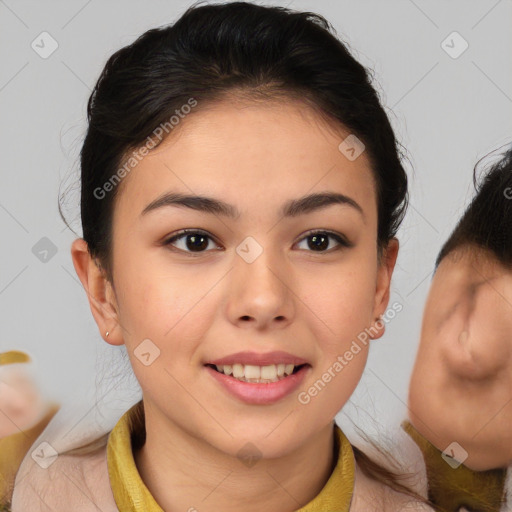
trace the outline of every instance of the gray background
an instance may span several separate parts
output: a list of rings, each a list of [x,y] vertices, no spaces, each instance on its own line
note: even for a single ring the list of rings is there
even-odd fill
[[[1,143],[0,228],[2,235],[0,258],[0,351],[22,349],[35,358],[31,368],[43,392],[76,415],[76,431],[100,424],[109,429],[122,412],[138,399],[140,391],[121,348],[108,346],[100,337],[70,258],[70,245],[75,236],[61,221],[57,208],[58,191],[66,192],[66,216],[80,235],[77,183],[78,155],[85,128],[85,109],[89,94],[107,58],[148,29],[173,22],[190,5],[190,1],[28,1],[0,0],[0,139]],[[411,181],[411,206],[399,234],[401,249],[394,277],[391,303],[398,300],[404,308],[390,324],[384,337],[372,343],[369,361],[359,387],[337,420],[349,430],[348,416],[369,432],[396,425],[406,416],[407,387],[418,343],[423,308],[436,254],[472,195],[472,167],[480,157],[512,140],[512,75],[510,71],[512,0],[461,1],[306,1],[266,3],[324,14],[361,62],[375,70],[375,82],[400,141],[407,147],[412,166],[407,164]],[[441,45],[451,32],[457,31],[470,45],[457,59],[449,56]],[[44,60],[30,45],[45,30],[59,43],[56,51]],[[56,248],[43,262],[35,253],[46,236]],[[462,47],[454,39],[454,51]]]

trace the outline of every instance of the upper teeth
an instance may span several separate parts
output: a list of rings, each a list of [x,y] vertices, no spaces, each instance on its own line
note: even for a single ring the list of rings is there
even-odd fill
[[[293,373],[295,365],[291,364],[275,364],[264,366],[235,364],[233,365],[216,365],[217,370],[227,375],[232,375],[236,378],[255,379],[261,379],[274,380],[285,375],[289,375]]]

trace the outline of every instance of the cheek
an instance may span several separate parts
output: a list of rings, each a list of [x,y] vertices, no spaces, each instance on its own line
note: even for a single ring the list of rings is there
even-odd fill
[[[121,318],[127,330],[146,335],[145,330],[161,337],[167,332],[178,319],[182,317],[190,307],[189,302],[193,301],[195,295],[199,295],[200,289],[195,294],[193,283],[185,279],[183,275],[160,263],[156,263],[150,256],[147,250],[138,249],[134,246],[133,250],[126,251],[122,256],[118,255],[115,265],[116,272],[115,277],[116,294]]]
[[[135,358],[143,341],[149,339],[157,348],[145,341],[149,348],[159,354],[153,367],[177,368],[181,372],[177,361],[190,360],[214,319],[216,294],[208,292],[218,278],[209,285],[210,278],[198,278],[197,271],[193,277],[190,273],[171,271],[164,266],[152,265],[136,266],[135,260],[126,260],[125,272],[118,271],[116,289],[118,300],[120,319],[125,330],[124,341],[132,359],[134,369],[141,366]],[[135,372],[142,380],[147,373],[144,367]]]
[[[326,333],[337,340],[345,340],[356,336],[362,331],[369,326],[373,319],[373,312],[376,288],[376,270],[370,265],[365,265],[364,261],[360,261],[356,264],[337,267],[333,266],[317,273],[315,278],[308,278],[305,283],[309,306],[326,325]]]
[[[151,276],[145,276],[139,275],[140,281],[133,280],[123,288],[125,298],[120,305],[120,309],[125,325],[130,332],[129,336],[154,338],[160,346],[164,346],[170,340],[175,339],[179,333],[180,340],[185,337],[194,337],[194,333],[207,319],[206,309],[208,300],[204,298],[205,293],[204,289],[197,288],[194,290],[193,283],[182,283],[179,279],[173,280],[152,280]]]
[[[307,313],[314,328],[313,335],[317,342],[318,364],[314,378],[325,384],[326,391],[318,400],[316,406],[323,411],[335,415],[351,396],[359,381],[366,365],[370,344],[368,327],[371,325],[375,290],[375,269],[360,260],[357,265],[350,265],[351,271],[340,267],[336,273],[330,271],[330,275],[317,281],[317,285],[309,294],[309,307],[315,314]]]

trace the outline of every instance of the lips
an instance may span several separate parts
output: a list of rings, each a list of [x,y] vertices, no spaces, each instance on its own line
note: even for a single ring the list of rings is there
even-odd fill
[[[279,402],[281,400],[292,395],[303,382],[311,370],[310,364],[305,364],[300,366],[297,371],[287,376],[277,379],[276,381],[256,382],[243,381],[232,376],[221,373],[207,364],[205,370],[227,394],[246,404],[253,405],[267,405]]]
[[[306,364],[310,365],[307,360],[289,353],[281,351],[276,351],[264,353],[246,352],[240,352],[223,357],[223,358],[207,361],[204,365],[210,365],[219,366],[239,364],[246,365],[263,366],[283,364],[292,364],[296,366],[300,366]]]
[[[297,373],[302,368],[309,365],[307,364],[296,366],[292,364],[283,364],[262,366],[237,364],[231,365],[217,365],[207,364],[204,366],[211,368],[220,373],[231,376],[240,380],[252,382],[274,382],[293,374]]]

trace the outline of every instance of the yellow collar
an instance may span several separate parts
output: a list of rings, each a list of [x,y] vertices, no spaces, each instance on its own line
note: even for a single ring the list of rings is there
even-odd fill
[[[0,353],[0,365],[6,365],[16,363],[20,363],[31,362],[30,356],[24,352],[15,350]]]
[[[419,447],[422,453],[425,462],[428,484],[428,498],[443,511],[456,512],[462,507],[468,507],[472,509],[498,512],[504,502],[505,494],[506,469],[500,468],[484,471],[478,471],[472,470],[463,464],[454,469],[443,459],[442,452],[423,436],[407,419],[400,425]]]
[[[130,420],[139,404],[134,404],[120,419],[110,434],[107,446],[107,459],[110,482],[116,504],[124,512],[163,512],[162,508],[157,503],[142,480],[134,461],[132,447],[132,438],[138,433],[130,428]],[[354,488],[355,468],[354,454],[350,443],[340,428],[335,424],[335,437],[338,454],[335,467],[330,477],[321,491],[314,499],[295,512],[323,512],[328,511],[345,512],[349,511]]]

